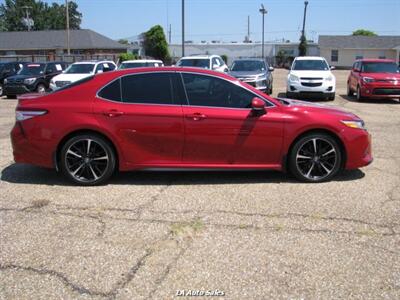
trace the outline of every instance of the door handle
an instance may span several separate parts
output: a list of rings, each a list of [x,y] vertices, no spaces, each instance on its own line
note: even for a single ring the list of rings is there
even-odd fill
[[[192,113],[194,114],[190,114],[186,115],[186,118],[191,119],[195,121],[199,121],[207,118],[207,116],[201,113]]]
[[[125,113],[120,111],[114,110],[110,110],[108,111],[104,111],[103,114],[104,115],[108,117],[116,117],[121,116]]]

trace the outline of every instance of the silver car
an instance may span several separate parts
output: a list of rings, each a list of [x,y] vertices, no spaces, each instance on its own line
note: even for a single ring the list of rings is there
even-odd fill
[[[269,66],[264,60],[260,59],[252,58],[247,59],[241,59],[233,61],[232,65],[229,72],[230,75],[237,78],[242,81],[247,83],[260,90],[268,94],[272,94],[273,89],[272,87],[273,83],[273,79],[272,72],[274,68]]]

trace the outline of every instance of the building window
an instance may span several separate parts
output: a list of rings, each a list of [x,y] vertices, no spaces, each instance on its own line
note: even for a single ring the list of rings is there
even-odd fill
[[[331,50],[331,62],[338,62],[339,55],[338,50]]]

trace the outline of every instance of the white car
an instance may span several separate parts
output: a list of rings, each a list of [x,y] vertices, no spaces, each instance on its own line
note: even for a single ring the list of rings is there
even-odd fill
[[[120,64],[119,69],[125,69],[143,67],[163,67],[164,65],[164,63],[160,60],[153,60],[147,59],[143,59],[141,60],[130,60],[124,61]]]
[[[289,98],[294,98],[302,96],[318,96],[330,100],[334,100],[335,98],[336,79],[330,70],[334,67],[330,67],[324,57],[320,57],[303,56],[305,57],[296,57],[292,64],[290,71],[287,78],[287,91],[286,96]]]
[[[217,55],[198,55],[194,56],[191,56],[183,57],[178,61],[176,65],[180,67],[196,67],[208,69],[217,71],[222,72],[228,72],[228,67],[221,57]]]
[[[52,78],[49,85],[51,90],[56,90],[60,88],[87,77],[100,73],[111,71],[117,68],[116,64],[112,61],[83,61],[77,62],[72,64],[64,71],[60,74]]]

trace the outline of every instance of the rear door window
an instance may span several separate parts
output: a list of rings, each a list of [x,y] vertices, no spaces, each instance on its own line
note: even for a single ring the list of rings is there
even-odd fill
[[[143,74],[129,75],[121,78],[122,101],[129,103],[152,104],[163,104],[163,105],[180,104],[174,101],[173,90],[173,74],[169,73],[145,73]]]

